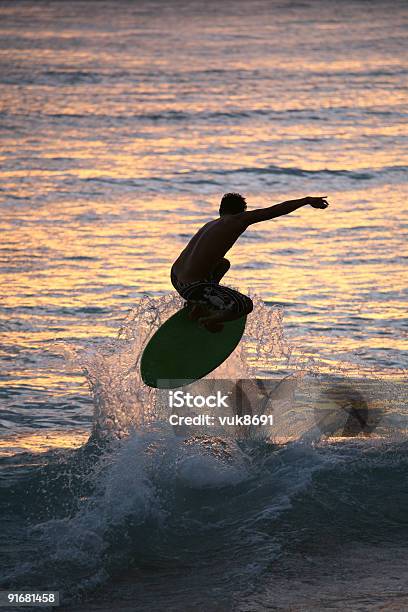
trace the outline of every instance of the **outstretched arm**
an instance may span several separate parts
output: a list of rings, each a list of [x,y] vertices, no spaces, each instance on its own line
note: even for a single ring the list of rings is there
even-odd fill
[[[242,213],[242,219],[246,226],[259,222],[269,220],[292,212],[303,206],[310,205],[315,208],[325,209],[329,205],[326,199],[326,196],[322,197],[311,197],[309,196],[301,199],[287,201],[262,209],[258,209]]]

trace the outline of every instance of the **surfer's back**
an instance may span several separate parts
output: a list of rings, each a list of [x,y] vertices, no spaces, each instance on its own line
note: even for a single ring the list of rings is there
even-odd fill
[[[245,228],[239,218],[241,215],[226,215],[206,223],[192,238],[175,262],[173,267],[180,279],[186,282],[190,282],[207,278],[217,263],[221,260],[243,232]]]

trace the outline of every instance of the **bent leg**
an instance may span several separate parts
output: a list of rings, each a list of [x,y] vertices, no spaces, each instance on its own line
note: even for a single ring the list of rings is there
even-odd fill
[[[222,323],[235,320],[249,314],[253,311],[253,303],[251,299],[243,294],[238,294],[244,298],[242,308],[237,309],[225,310],[214,310],[207,316],[199,318],[199,322],[204,324],[212,322],[217,323]]]
[[[210,331],[221,331],[224,322],[231,321],[242,317],[250,313],[253,309],[253,304],[251,299],[235,290],[214,282],[203,281],[191,284],[187,287],[183,288],[182,297],[192,304],[197,305],[192,314],[192,318],[198,318],[199,322],[205,326]]]
[[[228,271],[230,267],[230,262],[227,258],[222,258],[217,264],[214,269],[212,275],[212,280],[218,284],[223,277]]]
[[[219,284],[220,281],[223,277],[228,271],[231,265],[229,260],[223,257],[217,264],[214,269],[211,275],[211,283]],[[193,302],[188,302],[190,306],[189,318],[192,320],[196,320],[205,317],[212,315],[212,309],[202,304],[200,305]],[[222,326],[219,327],[222,329]]]
[[[234,290],[228,287],[218,285],[212,292],[208,298],[209,304],[212,304],[211,311],[198,319],[200,323],[204,325],[210,331],[220,331],[223,323],[241,318],[249,314],[253,309],[253,302],[249,297]]]

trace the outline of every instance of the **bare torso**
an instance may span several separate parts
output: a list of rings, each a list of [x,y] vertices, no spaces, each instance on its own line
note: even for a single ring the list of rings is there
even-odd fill
[[[310,205],[314,208],[325,209],[329,205],[325,197],[314,197],[308,196],[300,199],[283,202],[266,208],[232,214],[225,214],[218,218],[205,224],[193,237],[174,263],[173,270],[181,282],[190,282],[208,279],[227,252],[247,227],[255,223],[272,219],[292,212],[303,206]]]
[[[208,278],[218,263],[233,245],[245,229],[240,214],[235,215],[226,215],[207,223],[196,233],[176,260],[173,266],[173,270],[181,282],[191,282]]]

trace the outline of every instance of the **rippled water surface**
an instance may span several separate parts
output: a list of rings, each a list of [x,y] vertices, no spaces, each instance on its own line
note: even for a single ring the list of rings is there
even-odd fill
[[[67,363],[67,350],[96,349],[115,337],[127,314],[146,295],[156,299],[171,292],[169,267],[193,232],[217,213],[220,197],[227,191],[241,191],[251,209],[306,195],[327,195],[331,205],[325,212],[308,208],[249,229],[230,252],[232,267],[224,281],[256,295],[270,307],[282,305],[283,319],[278,336],[295,356],[322,372],[404,379],[407,365],[407,127],[407,48],[408,10],[405,2],[325,1],[165,1],[113,2],[2,2],[0,8],[0,197],[1,351],[2,447],[5,454],[77,446],[85,442],[92,427],[94,407],[79,362]],[[264,374],[291,373],[291,363],[273,360],[259,364]],[[255,311],[252,317],[262,325],[269,320]],[[268,542],[264,550],[266,560],[276,542]],[[242,528],[242,516],[233,518]]]
[[[62,401],[68,391],[83,396],[76,377],[63,373],[49,346],[56,339],[87,340],[117,333],[111,319],[120,318],[143,294],[158,295],[170,291],[169,267],[188,238],[204,222],[216,214],[220,196],[227,191],[241,191],[253,208],[308,194],[328,195],[332,207],[323,212],[309,208],[250,229],[231,252],[232,269],[225,281],[285,306],[285,330],[302,348],[335,361],[344,359],[381,370],[406,368],[406,336],[407,64],[406,45],[407,11],[403,1],[390,11],[387,3],[347,2],[334,8],[330,2],[237,2],[193,2],[3,3],[1,9],[1,252],[4,391],[11,410],[11,425],[33,424],[37,410],[14,409],[60,396],[62,404],[41,424],[80,424],[85,409],[66,411]]]

